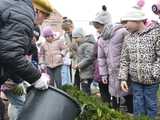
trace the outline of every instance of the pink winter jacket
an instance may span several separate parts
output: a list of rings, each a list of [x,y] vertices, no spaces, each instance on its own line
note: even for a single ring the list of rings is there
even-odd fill
[[[63,60],[65,45],[63,41],[61,40],[57,40],[53,41],[52,43],[50,43],[46,41],[42,46],[40,50],[39,59],[39,63],[41,64],[43,63],[47,65],[48,67],[53,68],[57,67],[63,64]]]

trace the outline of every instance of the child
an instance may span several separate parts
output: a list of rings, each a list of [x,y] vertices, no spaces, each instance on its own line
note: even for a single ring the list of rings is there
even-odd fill
[[[42,66],[46,65],[48,69],[48,74],[50,75],[50,79],[51,77],[53,84],[55,80],[55,82],[57,87],[60,88],[62,85],[61,72],[61,68],[63,64],[63,60],[64,54],[65,45],[63,41],[56,39],[55,40],[55,35],[51,27],[48,26],[43,29],[43,35],[46,40],[44,44],[40,49],[40,56],[39,61],[41,65]]]
[[[74,40],[77,44],[78,45],[77,50],[77,54],[78,58],[77,56],[78,63],[74,65],[73,66],[74,69],[79,69],[80,79],[80,84],[83,91],[88,95],[92,94],[91,93],[90,86],[93,80],[93,75],[94,67],[93,62],[94,64],[94,54],[95,44],[95,40],[93,36],[94,35],[87,35],[87,37],[84,33],[83,29],[82,28],[78,28],[74,30],[72,34],[73,42]]]
[[[127,23],[125,25],[126,27],[130,33],[125,39],[121,55],[121,62],[120,67],[119,78],[121,81],[121,86],[122,90],[127,92],[128,91],[128,87],[127,83],[130,78],[132,82],[133,104],[134,108],[134,112],[135,116],[146,115],[151,118],[154,119],[157,113],[158,108],[157,107],[157,92],[160,80],[160,35],[160,26],[157,24],[147,27],[145,25],[146,17],[142,10],[136,7],[135,7],[130,10],[126,16],[122,17],[122,21]]]

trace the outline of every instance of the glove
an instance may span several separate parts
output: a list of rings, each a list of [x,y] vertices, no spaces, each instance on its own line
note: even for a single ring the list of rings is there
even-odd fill
[[[126,81],[121,81],[121,88],[124,92],[128,92],[128,86]]]
[[[102,83],[105,84],[109,83],[108,82],[108,77],[106,76],[102,76],[101,80],[102,78]]]
[[[12,91],[14,95],[21,96],[25,94],[26,94],[26,90],[23,84],[24,83],[21,83],[15,86],[15,87]]]
[[[47,68],[46,64],[40,64],[40,68],[41,72],[46,72]]]
[[[44,73],[42,73],[41,78],[34,83],[34,87],[38,89],[43,90],[48,89],[50,79],[48,74]]]

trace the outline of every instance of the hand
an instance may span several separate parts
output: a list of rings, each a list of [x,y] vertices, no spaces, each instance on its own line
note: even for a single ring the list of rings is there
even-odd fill
[[[26,94],[26,90],[23,84],[24,83],[21,83],[17,85],[16,86],[12,91],[14,95],[21,96],[25,94]]]
[[[12,81],[8,80],[2,85],[2,86],[6,88],[6,90],[13,90],[16,86],[17,84]]]
[[[108,79],[107,76],[102,76],[102,82],[103,84],[107,84],[108,83]]]
[[[47,69],[47,68],[46,64],[40,64],[40,68],[41,72],[45,72]]]
[[[44,73],[42,73],[41,78],[34,83],[34,87],[38,89],[43,90],[48,89],[50,79],[48,74]]]
[[[121,81],[121,88],[124,92],[128,92],[128,86],[126,81]]]
[[[73,65],[72,67],[73,69],[77,69],[78,67],[77,63],[76,65]]]

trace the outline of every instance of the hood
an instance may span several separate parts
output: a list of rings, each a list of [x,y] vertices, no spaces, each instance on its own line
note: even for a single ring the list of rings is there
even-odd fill
[[[121,24],[117,24],[113,25],[111,33],[111,38],[113,36],[116,31],[122,28],[123,28],[125,27]]]
[[[151,23],[151,24],[148,28],[148,30],[158,28],[160,28],[160,23],[156,21],[152,20]]]
[[[145,28],[146,29],[142,32],[137,32],[139,31],[132,33],[129,34],[137,34],[137,33],[141,35],[146,34],[154,29],[158,30],[159,32],[160,30],[160,23],[159,23],[156,21],[152,21],[151,25]]]
[[[101,36],[103,39],[104,40],[109,40],[113,35],[116,31],[122,28],[124,28],[122,24],[108,25],[109,24],[105,25],[104,29],[101,35]]]

